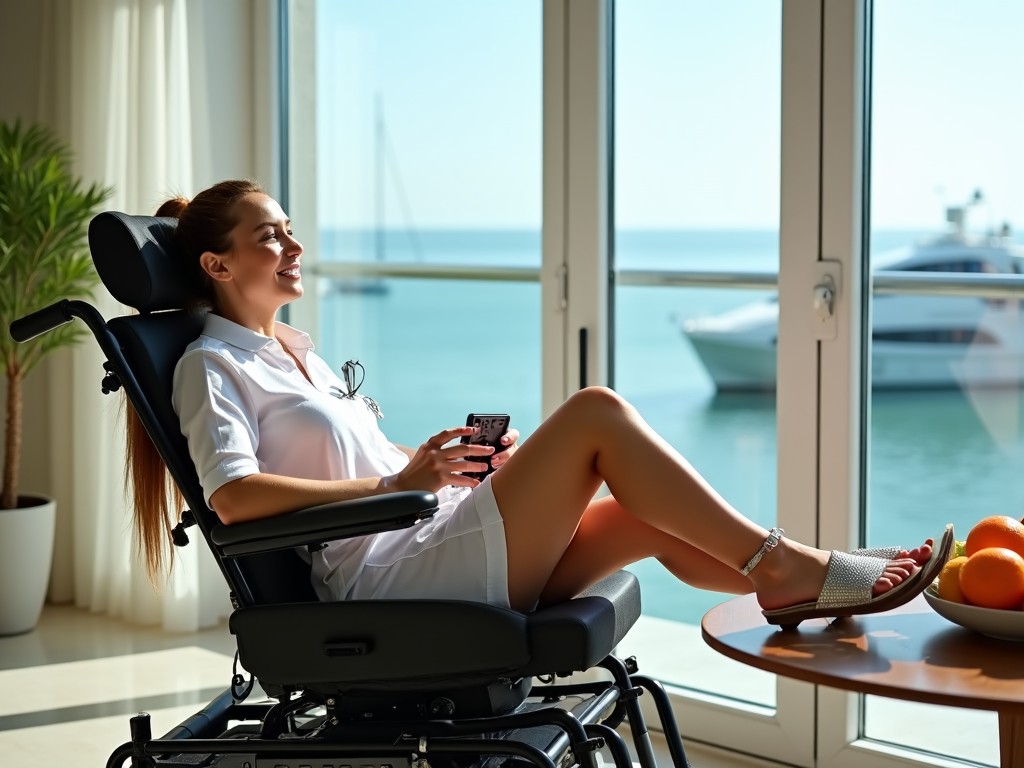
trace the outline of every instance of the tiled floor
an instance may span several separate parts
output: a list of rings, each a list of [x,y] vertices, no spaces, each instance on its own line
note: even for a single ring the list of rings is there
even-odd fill
[[[47,606],[37,628],[28,634],[0,638],[0,764],[4,768],[64,768],[68,766],[102,766],[116,747],[129,739],[128,718],[142,710],[151,713],[154,734],[162,734],[199,709],[230,684],[235,643],[225,625],[190,634],[167,633],[151,627],[136,626],[68,606]],[[755,763],[731,760],[687,746],[689,759],[702,768],[754,768]],[[670,766],[667,756],[660,763]]]
[[[0,638],[0,743],[0,764],[6,767],[104,766],[112,749],[129,739],[128,718],[141,711],[151,712],[154,732],[164,733],[226,688],[230,681],[234,648],[226,627],[186,635],[165,633],[153,628],[134,626],[67,606],[47,607],[36,630],[27,634]]]

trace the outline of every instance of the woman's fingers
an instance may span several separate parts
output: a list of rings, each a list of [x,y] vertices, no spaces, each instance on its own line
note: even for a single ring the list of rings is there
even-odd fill
[[[450,447],[430,449],[426,452],[439,471],[446,472],[456,471],[463,472],[477,472],[486,471],[488,467],[488,458],[494,451],[494,447],[483,445],[460,444],[449,446]]]
[[[480,484],[480,481],[475,478],[456,472],[451,474],[451,476],[446,483],[447,485],[473,488]]]
[[[472,427],[462,426],[446,429],[436,434],[427,440],[427,443],[435,447],[440,447],[445,445],[454,439],[473,434],[476,428]]]
[[[462,473],[468,472],[473,473],[485,472],[490,468],[486,459],[480,460],[475,460],[471,459],[450,462],[453,466],[453,470]]]
[[[443,430],[429,438],[421,447],[419,454],[420,470],[432,475],[440,485],[450,485],[474,488],[480,481],[463,473],[483,473],[504,463],[515,447],[519,437],[519,430],[511,429],[503,436],[499,447],[459,442],[449,446],[452,440],[477,433],[477,427],[461,426]]]
[[[491,462],[493,467],[496,469],[505,463],[516,450],[518,441],[520,434],[518,430],[514,429],[510,429],[502,437],[500,450],[495,454]]]
[[[475,487],[480,481],[465,474],[466,473],[479,473],[486,472],[488,468],[487,464],[478,461],[456,460],[448,460],[441,463],[436,469],[438,478],[442,485],[451,485],[465,487]]]
[[[472,456],[482,457],[489,456],[496,451],[492,446],[480,444],[460,444],[444,449],[444,452],[452,458],[462,458]]]

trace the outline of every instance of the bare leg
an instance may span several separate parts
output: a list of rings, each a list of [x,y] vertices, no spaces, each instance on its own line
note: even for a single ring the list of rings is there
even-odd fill
[[[632,516],[611,496],[591,502],[574,536],[547,583],[540,598],[541,605],[561,602],[571,598],[594,583],[627,565],[648,557],[654,557],[679,580],[699,588],[734,594],[742,594],[752,592],[752,584],[748,578],[704,552]]]
[[[756,591],[763,608],[782,607],[815,598],[824,578],[828,554],[786,539],[746,579],[737,572],[762,545],[768,531],[739,514],[617,394],[604,388],[590,388],[575,394],[544,422],[492,478],[492,486],[504,519],[508,552],[510,604],[525,611],[542,598],[553,600],[572,594],[621,566],[647,556],[658,557],[687,580],[698,580],[693,568],[709,568],[705,583],[732,592]],[[914,560],[895,561],[875,587],[882,592],[906,578],[915,566]],[[589,506],[603,480],[617,502],[614,512],[609,505]],[[623,524],[623,509],[644,526]],[[613,537],[620,537],[598,546],[595,537]],[[571,547],[577,534],[583,536],[575,550]],[[597,515],[591,522],[587,509]]]
[[[574,536],[547,583],[539,600],[541,606],[562,602],[578,594],[593,584],[625,566],[648,557],[654,557],[680,581],[701,589],[730,594],[746,594],[753,590],[752,580],[708,554],[632,516],[611,496],[592,501],[583,516]],[[930,549],[919,548],[902,553],[902,557],[921,564],[929,558]],[[886,584],[880,584],[878,591],[884,591]]]

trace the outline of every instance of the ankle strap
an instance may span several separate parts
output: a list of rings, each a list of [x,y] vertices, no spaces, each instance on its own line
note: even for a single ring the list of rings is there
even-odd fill
[[[760,561],[763,556],[775,548],[784,535],[784,530],[780,528],[776,527],[771,529],[768,536],[765,541],[757,552],[739,572],[745,576],[749,574]]]

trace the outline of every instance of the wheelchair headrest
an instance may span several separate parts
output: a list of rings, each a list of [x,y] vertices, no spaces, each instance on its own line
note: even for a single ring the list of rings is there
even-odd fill
[[[188,305],[191,299],[186,270],[178,257],[175,242],[176,219],[133,215],[111,211],[98,214],[90,223],[88,238],[93,261],[102,282],[116,300],[134,308],[144,314],[161,310],[182,308]]]

